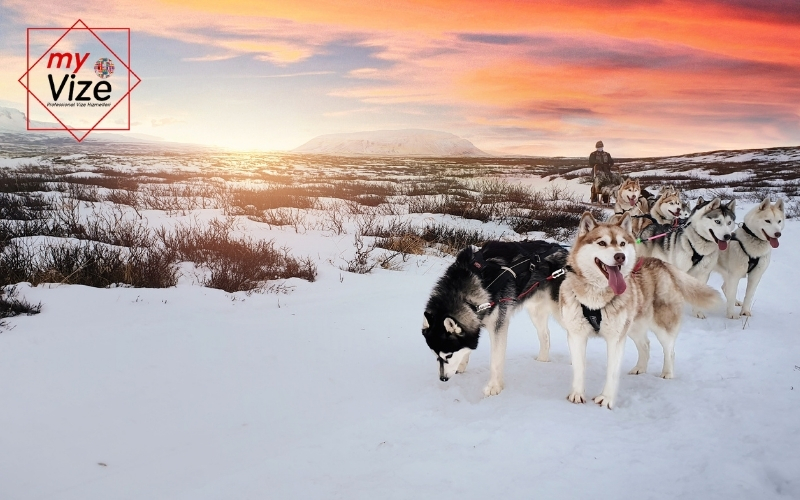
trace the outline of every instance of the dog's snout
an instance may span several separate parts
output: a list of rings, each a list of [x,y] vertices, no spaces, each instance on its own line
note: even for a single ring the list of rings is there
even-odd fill
[[[441,376],[440,377],[440,381],[445,382],[447,382],[449,379],[449,377],[443,375]]]
[[[776,232],[774,237],[777,238],[781,237],[781,232],[779,231],[777,232]]]
[[[731,234],[727,234],[725,235],[724,236],[724,240],[726,240],[727,241],[731,239]]]
[[[621,253],[617,253],[614,255],[614,259],[619,265],[623,264],[626,258],[625,254],[620,252]]]

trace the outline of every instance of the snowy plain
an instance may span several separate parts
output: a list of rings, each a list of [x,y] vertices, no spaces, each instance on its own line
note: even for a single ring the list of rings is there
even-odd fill
[[[800,354],[796,310],[800,224],[790,221],[757,294],[753,317],[747,322],[725,319],[720,309],[704,321],[687,316],[677,346],[676,379],[658,379],[661,351],[655,341],[649,374],[623,377],[616,410],[566,402],[571,373],[565,333],[552,321],[552,363],[535,362],[538,345],[532,325],[523,313],[511,323],[505,391],[487,399],[480,392],[488,377],[488,339],[483,338],[466,374],[440,383],[434,358],[420,335],[421,313],[430,290],[451,259],[432,256],[412,256],[402,271],[376,270],[370,275],[348,274],[325,262],[339,247],[335,236],[274,230],[273,237],[287,236],[298,253],[320,252],[318,282],[290,280],[295,289],[287,295],[227,293],[183,281],[174,289],[92,288],[80,286],[21,286],[22,295],[44,304],[41,315],[11,319],[12,329],[0,332],[0,499],[25,499],[504,498],[799,498],[800,466]],[[605,344],[599,340],[589,343],[588,392],[599,391],[605,367]],[[635,365],[635,347],[627,343],[624,367]]]
[[[411,498],[800,498],[800,339],[796,316],[800,222],[789,221],[757,294],[752,319],[728,320],[720,308],[703,321],[686,315],[676,349],[676,379],[661,380],[661,346],[653,341],[649,374],[623,377],[615,410],[566,402],[572,374],[565,332],[552,320],[551,363],[536,362],[539,341],[524,312],[511,321],[504,392],[488,399],[481,394],[489,372],[489,342],[483,337],[466,373],[440,383],[437,365],[420,332],[424,305],[434,284],[454,258],[435,255],[410,256],[398,271],[377,268],[368,275],[349,274],[339,268],[353,253],[353,234],[275,227],[241,218],[240,232],[288,246],[296,256],[311,256],[320,271],[316,282],[288,279],[289,294],[229,293],[199,286],[188,271],[174,289],[96,288],[74,285],[19,285],[21,296],[43,304],[41,315],[11,318],[0,337],[0,500],[188,499]],[[588,345],[587,397],[600,391],[605,370],[605,343],[597,339]],[[509,227],[442,215],[414,214],[408,219],[479,228],[499,237],[515,236]],[[145,209],[140,213],[151,226],[176,224],[189,218]],[[539,189],[547,187],[548,181],[534,176],[506,179]],[[636,363],[636,347],[628,341],[623,366],[625,372]],[[560,179],[556,183],[587,197],[587,185]],[[211,208],[190,214],[205,222],[223,213]],[[753,203],[738,203],[739,221]],[[710,283],[718,289],[722,281],[715,274]]]

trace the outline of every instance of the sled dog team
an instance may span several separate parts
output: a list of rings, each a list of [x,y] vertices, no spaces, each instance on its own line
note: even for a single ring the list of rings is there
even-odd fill
[[[663,188],[658,198],[645,199],[637,181],[627,180],[616,190],[615,214],[606,222],[597,221],[589,212],[583,214],[571,252],[556,244],[543,241],[488,242],[481,248],[464,248],[434,287],[425,309],[422,331],[428,346],[435,354],[442,382],[466,370],[471,351],[476,348],[482,327],[487,330],[491,343],[490,378],[483,392],[487,396],[499,394],[504,388],[504,366],[510,315],[523,306],[528,311],[540,341],[538,361],[548,361],[550,348],[548,319],[551,315],[566,330],[574,377],[567,399],[574,403],[585,403],[586,343],[591,336],[606,339],[608,363],[604,388],[593,400],[603,407],[614,408],[626,338],[631,337],[637,347],[638,361],[629,374],[641,374],[647,372],[650,351],[648,331],[653,331],[663,348],[664,356],[661,378],[674,378],[674,347],[682,319],[684,303],[690,304],[696,317],[705,318],[705,311],[719,302],[719,294],[706,284],[712,270],[723,275],[728,318],[750,315],[756,287],[769,264],[772,249],[777,248],[784,225],[784,202],[780,199],[774,204],[767,198],[747,213],[740,228],[735,223],[735,201],[698,199],[693,209],[687,211],[676,188]],[[746,294],[740,304],[735,297],[740,279],[747,278]]]

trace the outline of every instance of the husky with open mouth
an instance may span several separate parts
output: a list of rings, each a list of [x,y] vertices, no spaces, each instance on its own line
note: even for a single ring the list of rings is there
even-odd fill
[[[772,250],[779,247],[779,239],[783,232],[785,218],[784,203],[781,198],[773,205],[768,197],[745,215],[743,225],[734,231],[729,250],[720,254],[715,270],[722,274],[724,281],[722,289],[727,301],[727,317],[733,319],[750,315],[756,289],[770,262]],[[738,305],[736,297],[739,280],[747,278],[746,290],[740,314],[734,309]]]
[[[615,201],[614,212],[620,214],[625,212],[632,211],[632,215],[635,215],[641,211],[636,207],[638,207],[642,193],[641,187],[638,179],[626,178],[614,192]]]
[[[655,257],[670,263],[679,269],[688,273],[703,283],[707,283],[711,272],[716,266],[720,253],[727,250],[735,227],[735,200],[723,204],[719,198],[706,202],[701,196],[685,223],[679,226],[652,224],[644,228],[639,237],[642,243],[637,250],[638,255]],[[702,310],[694,309],[693,313],[700,318],[706,318]]]
[[[650,208],[649,213],[655,223],[660,224],[672,224],[674,220],[680,218],[684,208],[684,204],[679,190],[672,186],[668,186],[662,190],[657,198]]]
[[[568,400],[574,403],[585,403],[586,346],[589,337],[601,337],[606,340],[608,361],[605,385],[600,395],[594,398],[595,403],[610,409],[614,406],[619,384],[620,370],[626,337],[630,336],[636,344],[638,352],[638,363],[629,373],[638,374],[646,372],[649,359],[648,329],[654,331],[663,348],[664,360],[661,378],[674,377],[674,346],[681,323],[684,302],[701,307],[710,307],[719,301],[719,293],[663,260],[651,258],[637,259],[630,215],[626,213],[615,223],[598,223],[588,211],[581,219],[576,239],[568,259],[567,274],[559,293],[562,324],[567,331],[573,370],[573,381]]]
[[[508,326],[511,315],[522,306],[526,308],[537,331],[540,343],[538,361],[549,361],[550,338],[547,318],[553,314],[558,320],[558,290],[563,278],[567,250],[558,244],[541,241],[507,242],[491,241],[481,248],[473,247],[463,249],[436,284],[425,308],[422,329],[427,345],[435,354],[440,381],[446,381],[455,374],[465,372],[471,351],[477,348],[481,330],[484,326],[489,333],[491,345],[490,379],[484,390],[486,396],[499,394],[504,389],[504,367]]]

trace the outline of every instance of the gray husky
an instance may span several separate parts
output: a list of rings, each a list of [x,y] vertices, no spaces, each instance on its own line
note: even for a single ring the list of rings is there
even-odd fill
[[[735,200],[723,204],[719,197],[707,202],[701,197],[690,214],[688,220],[679,226],[652,224],[644,229],[638,238],[643,242],[637,250],[637,255],[655,257],[667,262],[696,278],[704,284],[708,282],[710,274],[717,264],[720,253],[726,250],[731,239],[735,220]],[[699,318],[705,318],[705,313],[695,308],[692,312]]]
[[[479,249],[475,247],[465,248],[436,284],[424,311],[422,331],[428,346],[437,358],[440,381],[447,381],[453,374],[465,372],[471,351],[477,348],[481,327],[488,330],[491,343],[490,379],[483,392],[487,396],[499,394],[504,386],[504,365],[510,315],[523,305],[527,309],[538,333],[540,344],[538,361],[548,361],[550,347],[548,317],[552,314],[558,319],[558,290],[563,279],[567,251],[559,245],[543,241],[503,242],[489,242]]]
[[[747,277],[746,291],[741,310],[741,315],[750,316],[755,291],[770,262],[772,249],[778,248],[785,218],[783,199],[780,199],[773,205],[768,197],[745,215],[743,225],[735,230],[732,242],[728,251],[721,253],[715,270],[721,273],[724,279],[723,290],[727,300],[727,317],[735,320],[741,316],[735,309],[738,284],[742,278]]]

